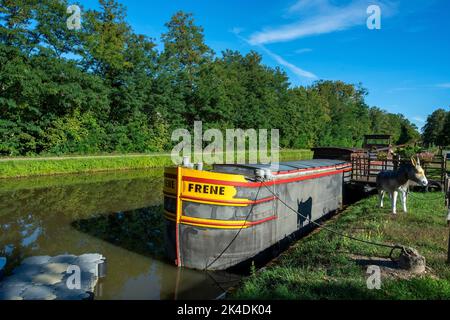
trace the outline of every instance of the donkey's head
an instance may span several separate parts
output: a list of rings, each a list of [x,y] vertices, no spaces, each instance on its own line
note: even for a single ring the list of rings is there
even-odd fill
[[[424,169],[421,167],[420,160],[417,156],[417,158],[412,157],[411,160],[411,165],[408,165],[408,179],[420,185],[425,187],[428,185],[428,181],[425,175]]]

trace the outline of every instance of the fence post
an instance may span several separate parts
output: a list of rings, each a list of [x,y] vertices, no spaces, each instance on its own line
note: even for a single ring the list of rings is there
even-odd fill
[[[355,159],[353,155],[351,155],[352,170],[351,173],[351,180],[354,180],[355,164]]]
[[[445,201],[446,206],[449,207],[449,211],[450,209],[450,177],[449,175],[445,173],[444,183]]]
[[[445,183],[446,171],[445,165],[446,161],[446,156],[442,156],[441,169],[441,183]]]
[[[393,161],[394,170],[395,172],[398,168],[400,164],[401,159],[400,155],[397,155]]]
[[[449,212],[447,218],[447,223],[449,231],[448,248],[448,254],[447,263],[450,264],[450,209],[449,207]]]

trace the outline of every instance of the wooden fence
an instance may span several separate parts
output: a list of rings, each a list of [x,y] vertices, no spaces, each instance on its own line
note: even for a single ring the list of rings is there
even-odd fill
[[[447,174],[446,173],[445,184],[444,190],[446,197],[445,196],[446,205],[449,209],[449,215],[450,213],[450,176]],[[449,217],[450,219],[450,216]]]
[[[351,158],[352,166],[352,175],[351,177],[352,181],[357,182],[371,183],[372,184],[376,182],[376,178],[379,172],[389,170],[395,170],[398,168],[400,161],[392,159],[379,160],[369,155],[356,155]]]
[[[397,170],[401,164],[409,162],[411,160],[395,159],[377,159],[376,154],[354,154],[351,158],[352,168],[351,181],[372,184],[376,183],[376,178],[379,172],[389,170]],[[440,157],[429,161],[423,161],[422,166],[428,179],[431,181],[439,183],[443,189],[446,180],[447,168],[445,158]]]

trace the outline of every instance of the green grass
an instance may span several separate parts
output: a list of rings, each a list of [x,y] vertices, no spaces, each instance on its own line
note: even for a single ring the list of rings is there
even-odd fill
[[[450,299],[450,265],[446,264],[448,232],[445,219],[447,212],[444,206],[444,197],[435,198],[440,194],[432,193],[427,194],[417,193],[409,199],[409,213],[392,217],[389,208],[381,209],[377,208],[377,197],[370,197],[351,206],[340,215],[327,222],[327,226],[341,232],[363,239],[415,247],[427,260],[427,266],[431,268],[432,273],[407,279],[401,279],[394,277],[383,278],[381,290],[368,290],[366,282],[366,268],[355,261],[355,256],[372,257],[388,257],[389,249],[376,247],[347,239],[323,230],[317,230],[305,238],[300,240],[266,268],[253,273],[231,294],[234,299],[402,299]]]
[[[141,156],[120,156],[108,158],[94,157],[73,158],[69,159],[62,158],[58,159],[48,159],[44,160],[40,159],[20,160],[13,160],[0,162],[0,178],[6,178],[23,177],[45,175],[67,174],[117,170],[125,170],[151,168],[161,167],[171,165],[171,160],[169,156],[163,155],[143,155]]]
[[[281,161],[285,161],[304,160],[309,160],[313,158],[313,151],[309,150],[299,150],[288,149],[284,150],[280,150],[280,157]]]
[[[139,155],[90,156],[77,156],[53,157],[41,158],[37,157],[29,158],[4,158],[0,159],[0,178],[11,178],[50,175],[82,173],[105,171],[130,170],[135,169],[158,168],[172,165],[171,156],[166,153]],[[313,153],[309,150],[282,150],[280,153],[280,159],[286,161],[290,160],[311,159]]]
[[[22,179],[2,179],[0,185],[0,193],[5,192],[29,190],[58,187],[64,187],[78,185],[103,183],[107,183],[113,181],[145,179],[153,178],[158,179],[163,179],[163,168],[154,168],[156,169],[117,171],[111,172],[109,171],[103,172],[63,175],[34,176]]]

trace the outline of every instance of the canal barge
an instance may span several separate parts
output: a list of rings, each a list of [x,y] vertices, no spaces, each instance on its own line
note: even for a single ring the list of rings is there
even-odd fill
[[[195,169],[190,165],[165,169],[164,196],[164,212],[166,227],[165,235],[167,255],[177,266],[203,270],[223,270],[248,260],[304,228],[309,224],[342,207],[345,173],[351,170],[351,164],[341,160],[312,160],[306,161],[281,162],[275,165],[231,165],[225,164],[215,165],[211,171]]]

